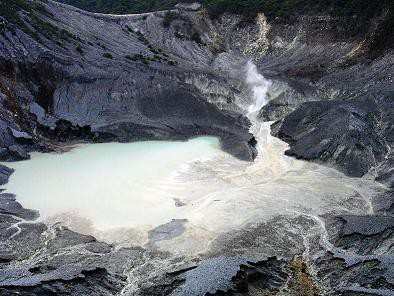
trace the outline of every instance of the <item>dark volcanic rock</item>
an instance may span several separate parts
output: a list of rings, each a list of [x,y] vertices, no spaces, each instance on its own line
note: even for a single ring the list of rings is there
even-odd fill
[[[187,219],[173,219],[172,221],[165,224],[159,226],[149,231],[148,236],[150,242],[153,243],[157,241],[165,240],[169,240],[176,237],[180,236],[185,230],[185,228],[184,224],[188,223],[187,222]]]
[[[99,268],[89,271],[82,271],[74,277],[66,279],[56,278],[58,277],[48,278],[43,277],[39,284],[33,284],[22,286],[21,284],[15,285],[11,285],[0,287],[0,294],[14,296],[19,295],[25,296],[48,295],[90,295],[94,296],[113,295],[117,295],[122,288],[125,282],[124,277],[108,273],[108,271],[103,268]],[[69,277],[71,273],[67,271]]]
[[[55,227],[48,229],[45,225],[38,223],[23,223],[19,225],[21,231],[5,241],[9,247],[9,253],[0,254],[3,264],[0,273],[0,295],[11,295],[99,295],[117,295],[127,282],[122,273],[122,265],[132,261],[137,263],[142,253],[139,249],[120,249],[113,251],[110,245],[96,241],[93,237],[76,233],[64,227]],[[34,253],[38,260],[31,260],[17,266],[5,264],[9,261],[31,258]],[[6,249],[2,245],[2,250]]]
[[[25,223],[13,224],[15,223],[10,224],[11,228],[17,230],[13,235],[8,237],[4,242],[2,249],[4,255],[13,260],[23,260],[28,258],[41,249],[45,241],[45,235],[44,235],[48,228],[44,224],[40,223],[31,223],[23,222]]]
[[[385,192],[382,193],[375,198],[373,202],[373,205],[375,209],[375,212],[384,215],[394,215],[394,189],[390,189]]]
[[[29,159],[30,157],[27,151],[21,146],[16,145],[12,145],[7,148],[3,149],[1,149],[0,154],[0,159],[7,161],[16,161]]]
[[[256,262],[245,262],[235,267],[236,273],[234,274],[233,263],[238,262],[232,258],[220,257],[212,259],[212,263],[208,262],[204,262],[197,268],[187,272],[185,284],[182,287],[182,291],[179,295],[252,295],[258,291],[261,293],[269,293],[277,290],[285,284],[288,275],[284,271],[285,261],[274,258],[270,258]],[[222,274],[220,262],[224,263],[226,271]],[[230,276],[225,273],[231,274],[231,281],[227,282],[223,280]],[[204,267],[209,269],[204,273]],[[213,266],[208,265],[213,263],[217,265]]]
[[[377,176],[376,181],[380,182],[387,185],[388,187],[393,188],[394,188],[394,159],[393,152],[392,152],[387,155],[387,156],[385,161],[378,167],[378,171],[379,175]]]
[[[33,142],[33,137],[25,132],[18,131],[14,129],[9,127],[9,130],[12,136],[15,138],[16,142],[20,143],[21,144],[32,144]]]
[[[47,242],[47,245],[48,249],[55,251],[61,248],[63,248],[77,245],[81,244],[85,244],[97,241],[94,237],[77,233],[70,230],[64,227],[59,227],[55,229],[55,235],[53,239]]]
[[[39,216],[37,211],[36,211],[25,209],[16,201],[15,195],[6,193],[2,193],[1,195],[0,193],[0,214],[8,214],[16,216],[22,218],[26,220],[33,220],[37,218]]]
[[[233,112],[221,110],[214,105],[209,103],[199,94],[184,90],[175,91],[164,91],[153,97],[137,98],[135,103],[142,119],[135,122],[131,119],[102,127],[93,128],[93,132],[97,131],[101,133],[111,135],[119,141],[123,142],[139,140],[156,139],[186,139],[197,136],[204,135],[211,135],[218,136],[224,150],[241,159],[250,161],[254,159],[256,152],[253,135],[248,132],[250,122],[242,116]]]
[[[366,236],[376,235],[390,228],[394,228],[394,217],[388,216],[341,216],[346,222],[343,229],[343,234],[346,235],[353,234],[351,233],[360,234]]]
[[[306,103],[302,105],[295,111],[285,117],[279,128],[275,130],[275,135],[290,143],[290,148],[285,154],[309,160],[318,160],[331,163],[351,176],[361,177],[379,162],[383,161],[388,151],[386,140],[382,135],[378,120],[380,116],[379,107],[372,99],[361,99],[340,102],[334,101],[323,101]]]
[[[137,295],[146,295],[155,296],[168,295],[189,296],[212,295],[253,295],[255,291],[270,293],[268,292],[276,291],[283,286],[287,279],[288,274],[284,270],[286,261],[275,258],[269,258],[258,261],[251,261],[244,257],[229,257],[221,256],[202,261],[196,266],[187,267],[169,272],[162,276],[154,279],[153,285],[146,287],[142,287],[137,293]]]
[[[313,269],[317,271],[316,275],[319,279],[332,287],[335,291],[341,295],[360,295],[356,292],[362,292],[368,295],[390,295],[394,289],[393,266],[394,258],[391,243],[393,240],[394,230],[393,217],[387,216],[364,216],[347,215],[337,217],[327,218],[326,223],[326,229],[329,235],[332,246],[324,253],[316,254],[313,264]]]
[[[350,262],[356,261],[355,262],[372,259],[379,259],[381,253],[387,254],[380,257],[387,257],[387,259],[391,256],[393,261],[394,259],[392,252],[386,242],[394,241],[394,218],[390,216],[340,216],[341,230],[338,237],[335,241],[335,244],[343,249],[357,254],[353,259],[349,259]]]
[[[0,165],[0,185],[3,185],[7,183],[10,175],[12,174],[14,170],[2,165]]]

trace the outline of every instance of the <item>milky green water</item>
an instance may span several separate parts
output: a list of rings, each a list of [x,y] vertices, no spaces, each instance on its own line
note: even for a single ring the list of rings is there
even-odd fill
[[[233,231],[251,223],[259,223],[284,215],[305,215],[319,221],[319,217],[328,213],[373,214],[373,208],[369,198],[381,189],[371,180],[350,178],[333,169],[288,157],[284,153],[288,145],[270,134],[269,123],[254,122],[251,130],[258,140],[258,155],[254,162],[243,162],[220,150],[218,140],[211,137],[201,137],[185,142],[144,142],[124,144],[117,143],[84,145],[63,154],[47,154],[33,153],[31,160],[6,164],[16,169],[6,187],[8,192],[15,193],[19,202],[25,207],[39,210],[42,219],[49,225],[60,222],[78,232],[94,235],[98,239],[116,243],[129,243],[141,245],[149,241],[149,234],[152,229],[175,219],[186,221],[184,233],[177,238],[155,242],[163,250],[184,254],[198,253],[208,248],[210,242],[219,234]]]
[[[211,137],[200,137],[184,142],[152,141],[123,144],[119,143],[96,144],[82,145],[66,153],[60,154],[52,154],[32,153],[31,160],[5,164],[16,170],[6,187],[7,191],[17,195],[17,199],[24,207],[39,210],[42,220],[58,215],[73,213],[77,216],[85,218],[94,224],[94,228],[105,229],[116,227],[139,225],[157,225],[168,222],[174,216],[177,209],[172,195],[168,193],[173,185],[172,179],[174,172],[181,170],[183,165],[191,161],[215,155],[220,152],[218,139]]]

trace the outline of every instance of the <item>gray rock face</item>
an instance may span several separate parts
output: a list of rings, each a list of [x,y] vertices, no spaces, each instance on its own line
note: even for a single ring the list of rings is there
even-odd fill
[[[388,216],[375,216],[368,219],[362,216],[361,217],[353,216],[345,216],[341,217],[346,221],[346,223],[343,229],[343,234],[346,235],[352,234],[352,233],[366,236],[370,236],[378,234],[390,228],[394,228],[394,217]]]
[[[324,101],[305,103],[285,118],[275,135],[291,144],[291,148],[285,153],[301,158],[311,160],[320,160],[326,162],[331,162],[351,176],[361,177],[373,167],[384,160],[388,150],[385,139],[382,135],[385,131],[381,129],[379,121],[380,114],[379,107],[372,99],[364,98],[357,100],[350,100],[339,103],[335,101]],[[382,102],[380,107],[390,108],[390,102]]]
[[[12,174],[13,170],[5,166],[1,165],[0,166],[0,185],[3,185],[7,183],[10,175]]]
[[[296,16],[291,20],[284,21],[279,19],[268,23],[262,16],[257,23],[257,27],[249,27],[239,31],[233,38],[246,41],[232,43],[244,52],[252,54],[262,73],[274,81],[269,94],[270,101],[260,112],[260,117],[265,120],[278,121],[273,130],[274,135],[279,136],[290,144],[289,155],[330,164],[352,176],[362,176],[372,168],[381,168],[378,172],[378,179],[390,184],[389,160],[393,157],[388,154],[393,146],[393,95],[394,91],[393,80],[394,67],[392,51],[388,51],[372,60],[365,56],[365,48],[375,28],[373,19],[358,24],[355,19],[337,18],[330,16],[309,16]],[[226,24],[232,24],[230,19],[225,19]],[[245,39],[244,35],[248,36],[249,42]]]
[[[38,148],[33,146],[8,149],[13,143],[29,144],[31,135],[66,141],[77,139],[79,134],[68,131],[60,136],[52,132],[58,120],[66,120],[74,126],[89,127],[93,133],[97,132],[96,141],[114,140],[121,141],[132,141],[144,139],[159,139],[188,138],[203,134],[219,136],[225,150],[244,160],[253,160],[256,152],[253,145],[252,135],[248,132],[249,122],[239,114],[221,112],[210,88],[210,83],[217,84],[224,79],[210,71],[209,64],[212,54],[207,47],[193,41],[189,38],[192,31],[199,30],[187,14],[168,28],[163,26],[163,13],[152,13],[142,17],[137,15],[123,16],[108,16],[85,12],[57,3],[49,1],[42,4],[44,13],[35,11],[36,16],[53,27],[53,32],[38,32],[40,43],[9,23],[1,37],[0,63],[4,69],[0,82],[3,90],[13,85],[12,92],[4,94],[4,101],[14,100],[13,104],[4,105],[5,111],[20,115],[18,121],[10,120],[23,128],[8,127],[12,137],[1,144],[6,150],[1,157],[5,160],[26,159],[26,151]],[[180,38],[174,30],[185,27],[184,37]],[[36,144],[45,145],[45,140],[34,139]],[[197,83],[204,78],[209,84],[202,85]],[[26,17],[27,22],[37,21]],[[11,29],[17,32],[11,35]]]
[[[336,287],[337,292],[346,295],[352,295],[351,292],[362,292],[374,295],[390,295],[393,290],[393,275],[392,265],[394,257],[389,243],[393,238],[393,221],[392,217],[382,216],[343,216],[332,219],[327,224],[331,242],[333,242],[333,247],[332,251],[316,260],[314,264],[315,268],[319,269],[319,275]],[[325,276],[331,272],[331,276]]]
[[[16,200],[15,195],[11,194],[4,193],[0,194],[0,213],[3,214],[12,215],[17,216],[26,220],[35,220],[38,216],[38,212],[36,211],[28,210],[23,208]]]
[[[182,286],[178,295],[204,295],[208,293],[213,294],[220,290],[225,291],[229,290],[232,286],[231,279],[236,275],[239,270],[239,266],[247,262],[247,258],[231,257],[224,257],[220,256],[203,262],[196,268],[186,272],[186,276],[185,285]],[[222,280],[227,278],[227,282]]]
[[[150,231],[149,230],[148,237],[150,242],[153,243],[157,241],[163,240],[167,240],[181,235],[185,230],[184,224],[187,223],[187,219],[173,219],[172,221],[165,224],[159,226]]]
[[[12,128],[9,128],[9,130],[11,134],[15,139],[18,142],[23,144],[27,144],[32,143],[32,136],[28,134],[25,132],[18,131]]]
[[[10,156],[10,160],[25,160],[30,158],[30,157],[26,151],[21,146],[17,145],[12,145],[8,147],[8,155]]]

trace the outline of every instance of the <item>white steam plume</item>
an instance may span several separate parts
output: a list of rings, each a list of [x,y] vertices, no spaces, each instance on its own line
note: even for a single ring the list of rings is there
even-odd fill
[[[253,102],[248,108],[248,113],[253,113],[260,110],[267,102],[267,93],[269,88],[271,84],[271,81],[264,78],[264,76],[259,73],[256,66],[253,62],[249,61],[246,66],[246,83],[251,87],[253,94]]]

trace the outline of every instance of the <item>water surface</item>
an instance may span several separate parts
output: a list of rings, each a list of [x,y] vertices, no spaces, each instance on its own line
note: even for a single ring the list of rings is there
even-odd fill
[[[116,227],[123,227],[137,225],[148,225],[155,226],[166,222],[176,215],[177,208],[173,196],[169,192],[173,182],[174,173],[181,170],[184,165],[191,161],[208,157],[220,153],[218,139],[211,137],[200,137],[185,142],[151,141],[123,144],[119,143],[93,144],[82,145],[66,153],[60,154],[52,154],[32,153],[31,160],[6,164],[16,170],[6,187],[8,192],[16,194],[19,202],[25,207],[39,210],[43,220],[63,215],[83,217],[97,228],[103,230]]]

